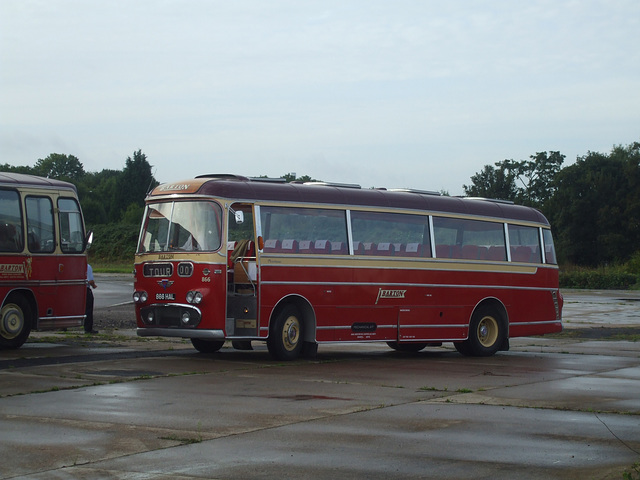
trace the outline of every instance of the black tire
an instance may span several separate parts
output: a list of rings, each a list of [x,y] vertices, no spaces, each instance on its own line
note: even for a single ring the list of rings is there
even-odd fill
[[[0,348],[12,349],[16,349],[22,346],[26,341],[30,333],[33,320],[31,308],[24,296],[14,295],[7,300],[0,311]]]
[[[487,306],[480,306],[474,313],[470,322],[469,337],[466,341],[456,344],[456,349],[465,355],[469,355],[485,357],[494,355],[499,350],[505,339],[506,333],[505,323],[502,315],[498,309]]]
[[[248,341],[240,340],[233,340],[232,343],[233,348],[237,350],[248,351],[254,350],[253,349],[251,341],[247,340]]]
[[[282,360],[287,361],[294,360],[301,355],[303,347],[303,327],[302,318],[298,310],[294,305],[290,304],[285,306],[280,312],[272,323],[269,336],[267,342],[268,349],[271,355],[278,360]]]
[[[428,343],[400,343],[395,341],[391,341],[386,344],[391,348],[397,351],[405,353],[416,353],[422,350],[427,347]]]
[[[454,346],[459,353],[465,356],[470,356],[471,352],[469,346],[468,341],[464,341],[462,342],[454,342]]]
[[[212,340],[205,340],[197,338],[192,338],[191,341],[192,345],[201,353],[214,353],[220,350],[224,344],[224,341]]]

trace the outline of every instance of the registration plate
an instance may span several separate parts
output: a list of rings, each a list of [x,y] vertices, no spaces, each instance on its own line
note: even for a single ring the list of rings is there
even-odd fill
[[[156,300],[166,300],[175,301],[175,293],[157,293],[156,296]]]

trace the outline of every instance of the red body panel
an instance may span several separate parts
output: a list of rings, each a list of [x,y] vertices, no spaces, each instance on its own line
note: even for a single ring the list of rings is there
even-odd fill
[[[436,269],[438,264],[432,261],[433,269],[380,268],[277,266],[263,266],[261,270],[260,325],[263,331],[268,331],[268,324],[271,313],[278,302],[287,296],[296,295],[310,301],[316,315],[317,341],[364,340],[461,340],[467,338],[470,318],[476,305],[486,298],[494,298],[504,305],[508,314],[510,337],[561,331],[561,322],[556,312],[551,291],[557,292],[557,268],[531,268],[536,273],[512,273],[506,266],[503,272],[474,272]],[[376,323],[376,330],[363,332],[351,327],[356,323]],[[532,322],[552,322],[552,325],[525,325]]]
[[[0,255],[0,298],[4,299],[11,291],[18,290],[31,293],[37,307],[38,320],[37,327],[41,329],[82,326],[85,309],[87,260],[85,255],[29,255],[13,254],[11,255]]]
[[[143,273],[143,263],[135,264],[135,280],[134,289],[147,292],[150,300],[145,304],[136,303],[136,315],[138,328],[144,327],[140,314],[141,309],[150,304],[164,305],[177,304],[187,304],[186,298],[187,292],[196,290],[202,293],[204,301],[196,307],[202,312],[202,319],[196,328],[201,329],[221,330],[225,328],[226,309],[227,267],[226,263],[218,263],[191,261],[177,259],[163,260],[154,261],[173,264],[173,273],[169,276],[145,277]],[[188,277],[180,277],[177,266],[181,263],[193,263],[193,274]]]

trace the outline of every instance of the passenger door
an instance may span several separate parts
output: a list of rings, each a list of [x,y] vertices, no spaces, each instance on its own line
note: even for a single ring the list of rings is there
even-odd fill
[[[227,242],[227,279],[228,283],[227,294],[226,336],[249,337],[258,337],[257,303],[258,283],[258,276],[256,256],[256,240],[253,208],[252,204],[233,204],[229,209],[228,215]]]

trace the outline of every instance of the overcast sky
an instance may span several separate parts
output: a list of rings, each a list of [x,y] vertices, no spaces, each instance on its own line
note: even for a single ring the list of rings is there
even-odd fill
[[[335,182],[448,191],[455,196],[483,166],[508,158],[522,160],[537,152],[557,150],[566,155],[567,164],[590,151],[609,152],[613,146],[640,141],[640,2],[636,0],[525,1],[339,0],[306,1],[298,0],[120,0],[0,0],[0,164],[30,165],[54,152],[78,156],[86,171],[123,168],[126,158],[140,148],[154,167],[156,180],[167,182],[207,173],[279,176],[289,172]]]

